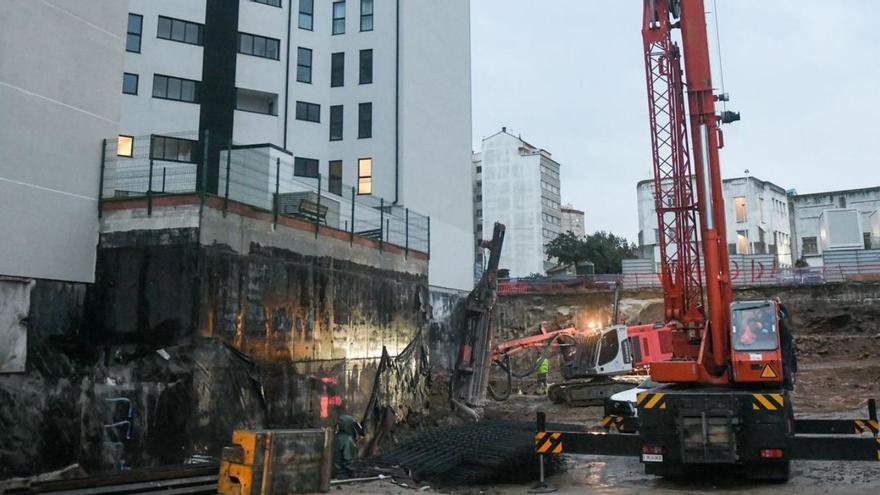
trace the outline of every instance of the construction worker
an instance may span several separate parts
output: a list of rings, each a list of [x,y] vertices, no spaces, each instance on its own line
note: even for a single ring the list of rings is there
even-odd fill
[[[334,440],[334,465],[333,476],[337,479],[349,479],[355,476],[355,467],[354,462],[357,457],[358,452],[357,441],[357,435],[364,433],[361,426],[350,414],[343,414],[338,418]]]
[[[539,390],[538,388],[540,394],[546,394],[548,386],[549,360],[546,356],[541,355],[538,359],[536,365],[537,374],[538,378]]]

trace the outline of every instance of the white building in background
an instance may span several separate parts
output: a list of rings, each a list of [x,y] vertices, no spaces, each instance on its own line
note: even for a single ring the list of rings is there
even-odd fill
[[[546,261],[544,246],[562,231],[562,215],[560,209],[560,164],[553,160],[550,152],[538,148],[507,132],[505,127],[500,132],[483,139],[481,152],[474,155],[474,193],[475,217],[482,225],[482,230],[477,230],[477,236],[490,235],[495,221],[503,223],[506,227],[505,239],[500,262],[500,268],[509,270],[510,277],[523,277],[536,273],[542,273],[553,264]]]
[[[561,207],[560,212],[561,212],[562,224],[561,232],[564,233],[569,231],[580,237],[584,237],[586,233],[585,226],[585,215],[584,211],[576,209],[570,204],[566,204]]]
[[[0,280],[5,276],[87,283],[94,281],[96,249],[98,238],[98,193],[101,158],[101,139],[118,133],[127,3],[95,0],[62,1],[58,0],[34,1],[3,0],[0,4],[0,233]]]
[[[880,249],[880,191],[880,187],[801,194],[792,193],[789,197],[789,205],[792,222],[792,232],[795,260],[802,257],[813,266],[821,264],[821,254],[829,248],[833,249],[843,241],[848,249]],[[835,239],[827,238],[822,240],[822,225],[828,230],[828,221],[833,222],[836,217],[841,228],[847,231],[844,241],[832,232],[841,230],[831,226],[831,232],[826,232],[826,236],[834,234]]]
[[[201,167],[202,136],[210,130],[206,179],[209,191],[218,189],[222,150],[231,145],[267,144],[281,151],[295,177],[310,179],[321,174],[332,193],[347,196],[352,192],[342,184],[355,186],[358,194],[373,195],[431,217],[430,284],[460,290],[472,288],[471,117],[470,62],[470,0],[209,0],[130,0],[123,87],[122,116],[118,150],[122,160],[148,154],[158,161]]]
[[[791,246],[791,229],[786,191],[775,184],[752,177],[730,178],[722,181],[726,221],[728,250],[729,254],[774,254],[781,265],[791,265],[793,261]],[[645,180],[638,183],[637,188],[639,223],[638,245],[643,258],[653,258],[655,263],[659,262],[658,229],[654,198],[654,180]]]

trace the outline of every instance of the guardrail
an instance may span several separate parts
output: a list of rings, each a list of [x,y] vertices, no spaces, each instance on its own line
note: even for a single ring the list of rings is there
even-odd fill
[[[385,243],[395,245],[406,251],[419,251],[430,256],[430,218],[372,194],[372,183],[353,186],[343,182],[341,164],[335,161],[336,175],[328,177],[321,174],[317,161],[296,159],[286,152],[270,145],[237,145],[233,143],[224,144],[214,164],[214,180],[206,173],[212,164],[207,158],[209,137],[207,133],[199,140],[195,132],[156,136],[126,136],[104,140],[102,158],[99,210],[100,217],[103,203],[116,199],[147,198],[147,215],[152,215],[153,198],[161,195],[198,193],[203,201],[206,195],[223,198],[224,215],[230,201],[242,203],[271,212],[276,223],[279,215],[294,217],[314,224],[316,238],[321,227],[330,227],[347,233],[353,238],[359,236],[378,241],[380,251]]]

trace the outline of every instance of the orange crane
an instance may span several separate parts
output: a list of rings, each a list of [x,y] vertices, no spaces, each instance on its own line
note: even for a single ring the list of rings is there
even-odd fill
[[[831,420],[795,418],[789,394],[794,354],[779,302],[771,300],[733,301],[726,237],[719,154],[724,142],[720,125],[740,119],[736,112],[716,112],[715,103],[728,97],[715,93],[711,76],[704,0],[644,0],[643,34],[660,251],[661,279],[664,297],[666,326],[671,334],[672,358],[650,364],[651,379],[664,384],[637,394],[634,433],[600,434],[545,431],[543,415],[539,413],[536,451],[541,455],[560,452],[639,456],[647,473],[671,477],[692,469],[725,464],[743,467],[745,476],[786,481],[791,459],[880,460],[880,444],[875,403],[870,399],[867,419]]]

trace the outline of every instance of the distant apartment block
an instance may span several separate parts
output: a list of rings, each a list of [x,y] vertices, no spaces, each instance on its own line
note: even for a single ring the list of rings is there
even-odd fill
[[[803,258],[812,265],[820,264],[823,251],[839,249],[880,249],[880,187],[865,188],[801,194],[792,191],[789,197],[789,206],[792,223],[792,235],[794,239],[794,259]]]
[[[431,285],[468,290],[472,285],[472,207],[471,203],[470,0],[431,1],[359,0],[130,0],[125,42],[125,61],[120,88],[123,99],[117,154],[123,157],[146,155],[162,164],[191,163],[198,167],[198,180],[204,175],[208,193],[216,192],[223,179],[222,161],[226,148],[265,146],[272,158],[287,162],[295,180],[316,180],[319,175],[332,194],[349,195],[340,185],[354,185],[357,194],[384,198],[386,208],[406,208],[431,217]],[[442,60],[442,77],[438,77],[438,60]]]
[[[793,261],[791,247],[791,229],[788,205],[788,199],[785,189],[775,184],[752,177],[729,178],[722,181],[729,254],[771,254],[776,256],[780,264],[790,265]],[[654,180],[645,180],[638,183],[637,188],[639,223],[638,243],[641,257],[659,261],[658,231],[654,197]]]
[[[560,164],[552,159],[551,153],[539,148],[508,132],[505,127],[499,132],[482,140],[481,152],[474,154],[473,163],[475,223],[482,226],[475,229],[477,240],[486,233],[491,233],[494,222],[500,222],[506,225],[505,240],[500,263],[500,268],[509,270],[510,277],[523,277],[537,273],[542,274],[554,264],[546,261],[544,246],[563,230],[560,202]]]
[[[570,203],[562,206],[560,210],[562,219],[562,226],[561,233],[569,232],[569,231],[580,237],[584,237],[586,233],[585,226],[585,215],[584,211],[576,209]]]
[[[822,265],[822,253],[844,250],[880,249],[880,187],[876,187],[802,194],[753,177],[723,179],[723,188],[726,211],[728,250],[730,254],[750,255],[773,254],[780,265],[791,265],[802,258],[812,266]],[[657,221],[654,207],[653,180],[638,182],[637,189],[639,212],[639,245],[641,258],[659,260]]]

